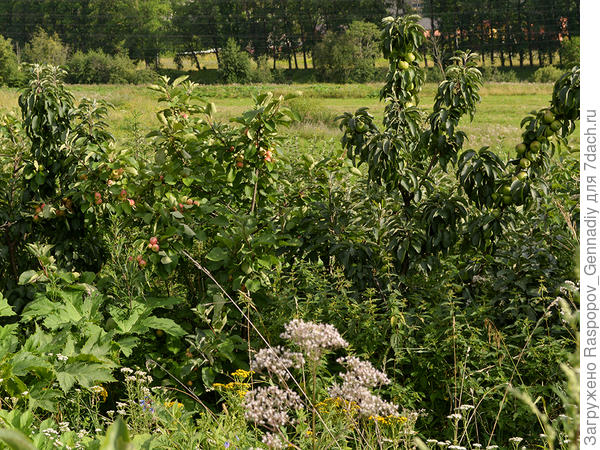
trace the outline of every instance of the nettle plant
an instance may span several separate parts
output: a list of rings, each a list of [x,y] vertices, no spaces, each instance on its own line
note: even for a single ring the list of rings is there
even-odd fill
[[[418,15],[383,19],[382,46],[384,55],[389,61],[389,71],[380,96],[386,104],[382,130],[378,128],[366,107],[340,116],[340,127],[343,131],[342,144],[355,165],[367,164],[369,183],[382,186],[390,195],[400,197],[387,228],[389,246],[403,275],[414,269],[430,271],[436,263],[438,254],[446,254],[460,242],[467,248],[489,249],[521,205],[526,208],[535,207],[537,200],[548,192],[544,177],[551,157],[573,131],[579,116],[579,69],[575,68],[556,83],[550,106],[534,112],[523,120],[523,142],[516,147],[517,157],[505,161],[488,147],[477,150],[462,150],[468,136],[459,129],[460,121],[467,117],[472,120],[479,102],[483,76],[476,66],[477,55],[469,52],[458,52],[445,70],[445,80],[439,83],[432,111],[427,113],[417,107],[425,77],[419,49],[424,43],[424,30],[418,23]]]

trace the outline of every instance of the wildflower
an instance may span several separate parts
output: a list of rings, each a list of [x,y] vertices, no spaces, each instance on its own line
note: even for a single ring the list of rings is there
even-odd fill
[[[52,437],[52,435],[58,435],[59,433],[58,431],[52,428],[48,428],[40,431],[47,437]]]
[[[68,356],[63,355],[59,353],[60,354],[56,354],[56,356],[59,361],[63,361],[63,362],[68,360],[69,359]]]
[[[513,437],[509,439],[509,442],[512,442],[516,444],[518,444],[524,439],[521,437]]]
[[[276,386],[269,386],[267,387],[260,387],[247,393],[244,398],[245,414],[246,419],[260,425],[265,425],[274,428],[281,427],[288,423],[290,419],[287,413],[288,409],[299,409],[303,407],[300,397],[294,392],[288,389],[282,389]]]
[[[244,379],[249,378],[255,372],[251,370],[249,371],[247,371],[242,369],[238,369],[230,375],[237,378]]]
[[[230,446],[230,444],[227,440],[224,445],[225,448],[229,448]]]
[[[471,409],[474,409],[474,407],[473,405],[465,404],[460,406],[456,409],[463,411],[467,411]]]
[[[96,385],[98,386],[92,386],[91,389],[93,393],[98,394],[101,396],[103,401],[105,401],[108,396],[108,393],[104,387],[100,385]]]
[[[462,415],[459,413],[455,413],[448,416],[447,417],[448,419],[453,420],[460,420],[462,419]]]
[[[473,446],[471,447],[478,448],[482,448],[482,444],[476,443],[475,443],[471,445]]]
[[[341,385],[334,384],[329,390],[330,397],[339,397],[349,402],[355,403],[358,407],[360,414],[365,417],[374,416],[385,416],[389,415],[394,416],[398,415],[398,406],[387,402],[370,392],[370,388],[383,384],[388,384],[389,380],[384,373],[376,369],[368,362],[355,357],[347,357],[336,360],[341,364],[346,365],[347,371],[341,375],[343,382]]]
[[[128,374],[134,373],[132,369],[127,367],[124,367],[120,369],[121,373]]]
[[[266,446],[270,448],[277,449],[283,448],[283,443],[281,439],[278,435],[268,432],[263,436],[262,441]]]
[[[486,447],[486,450],[493,450],[498,448],[498,445],[490,445]]]
[[[66,432],[70,431],[69,424],[69,422],[60,422],[59,425],[59,430],[62,432]]]
[[[461,446],[457,445],[452,445],[448,446],[448,449],[459,450],[467,450],[466,447]]]
[[[304,365],[305,361],[303,355],[298,352],[292,352],[280,346],[275,347],[265,348],[258,351],[251,362],[250,366],[253,371],[261,371],[265,370],[280,377],[280,378],[285,379],[289,377],[288,368],[295,368],[299,369]]]
[[[438,443],[439,442],[435,439],[430,439],[426,440],[427,445],[428,444],[432,444],[434,445]]]
[[[319,324],[312,322],[308,322],[298,319],[294,319],[285,325],[285,332],[281,334],[282,338],[290,340],[300,347],[309,359],[313,360],[318,360],[327,349],[344,348],[349,345],[341,336],[335,327],[329,324]]]
[[[152,407],[152,403],[151,399],[147,396],[142,400],[139,400],[139,404],[143,411],[149,411],[153,413],[154,412],[154,408]]]
[[[147,374],[146,372],[141,370],[137,370],[136,372],[135,370],[135,375],[140,378],[145,378]]]
[[[175,407],[179,408],[177,409],[183,408],[184,405],[183,404],[176,401],[170,401],[168,402],[164,402],[165,407],[170,408]]]

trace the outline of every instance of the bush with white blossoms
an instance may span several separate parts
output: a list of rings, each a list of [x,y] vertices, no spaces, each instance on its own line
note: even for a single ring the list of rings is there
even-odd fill
[[[251,370],[257,372],[262,372],[266,371],[270,374],[274,374],[283,379],[287,379],[290,375],[288,368],[301,369],[305,362],[303,354],[298,352],[293,352],[280,346],[264,348],[258,351],[251,361],[250,366]]]
[[[374,368],[368,361],[364,361],[352,356],[346,357],[338,358],[337,362],[346,366],[347,371],[339,376],[343,381],[341,385],[334,384],[329,390],[329,395],[334,398],[338,397],[357,405],[359,413],[364,417],[387,416],[398,416],[398,406],[385,401],[370,391],[370,389],[382,385],[391,383],[386,374]]]
[[[400,426],[410,421],[410,427],[415,421],[399,417],[398,406],[384,400],[372,393],[371,389],[391,383],[386,374],[373,367],[370,362],[351,356],[338,358],[337,362],[346,367],[346,371],[340,374],[341,384],[335,384],[326,389],[321,379],[321,389],[317,389],[317,374],[321,365],[326,363],[324,356],[329,351],[349,346],[334,326],[295,319],[285,325],[285,331],[280,335],[302,352],[294,352],[282,346],[270,347],[259,350],[250,361],[251,370],[269,375],[265,381],[270,385],[256,387],[247,393],[244,400],[245,418],[265,430],[262,441],[268,448],[281,448],[286,445],[293,446],[292,439],[311,437],[315,446],[317,419],[322,422],[323,418],[319,411],[325,412],[317,406],[327,404],[344,406],[339,411],[351,411],[350,415],[345,413],[347,429],[355,428],[358,424],[357,419],[364,419],[364,424],[381,426],[393,423]],[[295,422],[289,415],[295,410],[297,417],[305,405],[312,415],[312,424],[303,437],[284,427]],[[328,398],[317,404],[318,398],[328,394]],[[327,435],[327,427],[324,423],[322,434]],[[292,390],[295,386],[301,395]],[[272,384],[282,382],[282,387]],[[294,373],[300,375],[295,379]],[[390,420],[393,418],[405,420]]]
[[[317,360],[324,354],[326,350],[332,350],[338,348],[344,348],[348,346],[348,342],[342,338],[338,331],[333,325],[308,322],[298,319],[294,319],[285,325],[285,332],[281,333],[281,338],[291,341],[299,347],[309,360]]]

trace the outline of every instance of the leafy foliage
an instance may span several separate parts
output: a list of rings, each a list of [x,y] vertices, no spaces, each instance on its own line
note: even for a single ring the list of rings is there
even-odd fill
[[[226,46],[221,50],[220,56],[219,69],[221,78],[224,83],[243,83],[249,80],[251,71],[250,68],[250,60],[247,54],[241,50],[233,38],[230,38],[227,42]]]
[[[165,446],[256,446],[265,436],[245,418],[241,397],[255,382],[247,368],[255,348],[279,343],[281,329],[293,317],[335,324],[356,354],[369,358],[395,380],[380,393],[407,409],[427,408],[428,415],[410,415],[422,437],[433,434],[459,445],[470,442],[504,443],[519,433],[533,446],[539,441],[534,413],[505,389],[509,384],[546,404],[545,416],[554,421],[563,411],[561,365],[576,342],[555,309],[559,293],[572,304],[576,288],[564,280],[574,280],[578,222],[577,159],[563,151],[579,117],[579,71],[575,67],[556,83],[549,106],[526,116],[516,158],[502,158],[490,148],[465,149],[467,138],[460,124],[475,113],[482,79],[471,53],[459,53],[449,61],[429,112],[417,108],[424,75],[418,63],[424,36],[416,16],[384,19],[383,50],[391,66],[380,96],[386,104],[383,127],[379,127],[366,109],[341,116],[342,148],[326,141],[306,152],[279,131],[312,107],[267,93],[255,95],[253,108],[225,123],[216,119],[216,106],[204,99],[205,90],[186,78],[162,79],[150,87],[159,101],[156,127],[132,145],[115,142],[109,132],[107,103],[86,99],[77,102],[63,83],[63,70],[37,65],[20,97],[21,119],[11,114],[1,119],[0,248],[0,380],[2,425],[25,433],[38,448],[53,448],[58,437],[64,445],[115,448]],[[351,443],[357,419],[332,406],[315,436],[315,398],[335,404],[324,390],[340,367],[324,361],[298,378],[312,398],[289,434],[299,446],[333,445],[328,430]],[[408,438],[382,418],[359,422],[370,446],[385,446],[384,435],[397,442]],[[468,403],[474,407],[460,432],[443,417]],[[80,436],[75,430],[105,429],[109,430]]]

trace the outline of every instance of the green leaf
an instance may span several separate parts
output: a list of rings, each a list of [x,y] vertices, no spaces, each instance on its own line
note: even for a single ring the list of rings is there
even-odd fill
[[[175,87],[176,87],[181,83],[190,77],[188,75],[184,75],[177,78],[172,82],[172,86]]]
[[[33,444],[28,437],[21,432],[16,430],[0,429],[0,440],[6,443],[11,449],[18,450],[36,450]]]
[[[57,380],[62,390],[66,393],[72,388],[76,381],[75,377],[72,375],[66,372],[57,372],[56,375]]]
[[[63,377],[68,386],[68,375],[72,376],[82,387],[89,388],[97,383],[116,381],[112,375],[112,370],[103,363],[97,363],[81,362],[77,361],[73,363],[69,362],[65,368]]]
[[[12,310],[12,307],[8,304],[7,299],[6,300],[0,292],[0,317],[4,317],[13,316],[17,314]]]
[[[172,320],[173,319],[154,317],[156,316],[151,316],[144,320],[144,325],[150,328],[156,329],[160,329],[176,337],[180,337],[186,334],[185,330]]]
[[[121,418],[118,418],[109,428],[106,435],[101,444],[100,450],[133,450],[134,447],[130,440],[128,431],[126,425]]]
[[[183,225],[183,230],[185,235],[192,237],[196,236],[196,234],[188,225],[184,224]]]
[[[19,278],[19,284],[22,285],[27,284],[34,283],[37,281],[46,281],[46,277],[42,274],[40,274],[36,271],[32,270],[28,270],[28,271],[22,273]]]
[[[226,259],[228,255],[226,251],[219,247],[215,247],[205,256],[208,260],[216,262],[223,261]]]

